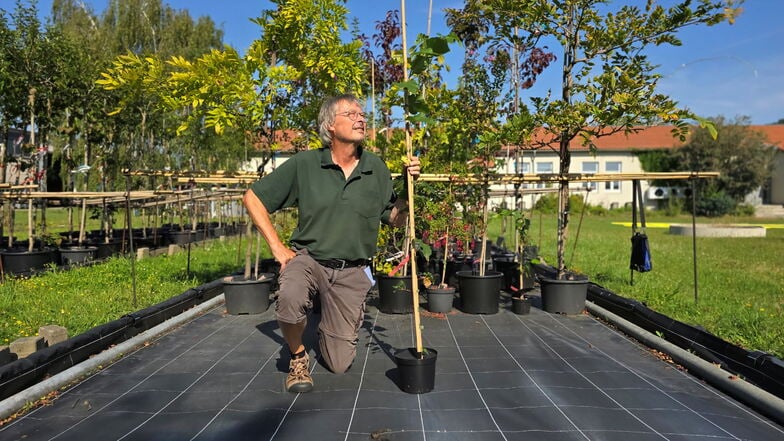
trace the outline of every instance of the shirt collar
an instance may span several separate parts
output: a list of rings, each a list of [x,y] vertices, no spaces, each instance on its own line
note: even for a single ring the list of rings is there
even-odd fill
[[[372,167],[367,159],[367,155],[362,154],[364,151],[362,146],[358,147],[359,158],[359,162],[357,167],[361,174],[367,174],[372,173]],[[332,159],[331,150],[329,147],[321,147],[321,167],[324,168],[337,167],[337,166]]]

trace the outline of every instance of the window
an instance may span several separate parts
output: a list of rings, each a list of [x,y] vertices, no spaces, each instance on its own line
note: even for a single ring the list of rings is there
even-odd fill
[[[619,161],[607,161],[605,164],[605,171],[608,173],[622,173],[622,163]],[[621,190],[621,181],[609,181],[605,183],[605,188],[607,191],[620,192]]]
[[[553,174],[553,162],[537,162],[535,166],[536,172],[538,174]],[[536,188],[545,188],[546,184],[542,182],[543,183],[537,183]]]
[[[531,174],[531,163],[520,160],[521,161],[515,161],[514,166],[516,174]],[[526,189],[530,187],[529,183],[522,184],[522,188]]]
[[[587,174],[596,174],[599,169],[599,163],[595,161],[587,161],[582,163],[582,173]],[[582,185],[583,188],[590,188],[591,190],[595,190],[598,188],[596,182],[583,182]]]

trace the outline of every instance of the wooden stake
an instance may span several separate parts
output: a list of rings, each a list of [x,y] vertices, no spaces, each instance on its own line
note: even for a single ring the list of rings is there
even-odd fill
[[[414,182],[413,178],[410,174],[406,173],[406,179],[408,190],[408,207],[409,241],[409,251],[411,270],[412,299],[413,305],[414,329],[417,355],[423,357],[423,349],[420,325],[418,281],[416,263],[415,230],[414,205]],[[408,81],[407,37],[406,36],[406,21],[405,0],[401,0],[401,29],[403,53],[403,73],[404,81]],[[407,156],[409,157],[413,156],[412,142],[411,138],[409,121],[407,120],[408,112],[406,111],[405,133]]]

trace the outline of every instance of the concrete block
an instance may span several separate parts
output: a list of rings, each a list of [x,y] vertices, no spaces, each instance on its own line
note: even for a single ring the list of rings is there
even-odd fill
[[[39,336],[35,336],[31,337],[23,337],[15,340],[10,343],[10,351],[15,354],[19,358],[23,358],[45,347],[45,341],[43,337]]]
[[[59,343],[68,339],[68,332],[66,328],[58,325],[47,325],[39,328],[39,336],[43,337],[47,346],[51,346],[55,344]]]
[[[11,352],[9,346],[0,346],[0,366],[7,364],[16,360],[17,356]]]
[[[143,248],[138,248],[136,251],[136,260],[140,260],[151,257],[150,256],[150,249],[147,247],[141,247]]]
[[[170,244],[168,247],[168,255],[171,256],[181,251],[181,247],[175,244]]]

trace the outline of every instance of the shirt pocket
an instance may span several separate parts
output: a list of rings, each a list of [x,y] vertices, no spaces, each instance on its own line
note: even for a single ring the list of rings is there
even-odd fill
[[[361,195],[357,197],[354,201],[351,202],[351,207],[356,214],[365,219],[379,221],[381,213],[381,208],[378,197]]]

